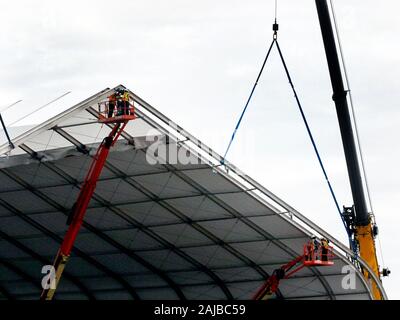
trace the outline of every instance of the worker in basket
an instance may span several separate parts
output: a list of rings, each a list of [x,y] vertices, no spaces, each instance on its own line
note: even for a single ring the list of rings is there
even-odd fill
[[[312,240],[308,242],[306,246],[306,257],[305,257],[307,261],[312,261],[313,259],[314,245],[313,240]]]
[[[321,241],[321,255],[322,261],[328,261],[329,245],[329,240],[322,238]]]
[[[108,97],[108,115],[107,113],[108,118],[109,118],[113,117],[113,115],[117,100],[117,95],[118,94],[114,93]]]
[[[125,89],[118,89],[116,90],[117,94],[117,105],[118,111],[117,116],[125,115],[129,115],[130,113],[130,104],[129,102],[130,98],[129,91]]]
[[[312,236],[311,239],[306,246],[306,258],[305,256],[306,261],[310,261],[319,260],[321,259],[320,254],[320,250],[321,245],[318,241],[316,237],[317,236]]]
[[[313,252],[311,252],[311,256],[312,256],[311,260],[318,260],[319,258],[319,253],[320,243],[318,241],[316,236],[313,236],[312,238],[312,242]]]
[[[320,255],[320,244],[317,239],[318,238],[314,236],[312,239],[313,243],[314,251],[313,258],[314,256],[313,260],[319,260],[320,258],[319,253]]]
[[[129,92],[128,90],[124,90],[123,97],[122,97],[124,108],[124,113],[125,115],[129,115],[130,113],[130,106],[129,102],[130,98]]]
[[[116,93],[117,107],[117,116],[120,116],[124,114],[124,103],[123,99],[124,91],[125,90],[117,88],[119,89],[116,89]]]

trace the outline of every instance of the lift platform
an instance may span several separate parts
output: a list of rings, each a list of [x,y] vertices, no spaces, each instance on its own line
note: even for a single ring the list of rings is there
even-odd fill
[[[44,288],[41,295],[41,300],[52,300],[56,289],[60,280],[66,264],[68,261],[74,246],[75,241],[82,225],[84,217],[91,199],[95,191],[97,182],[105,165],[110,150],[119,138],[128,122],[136,118],[133,103],[116,99],[112,102],[109,96],[109,101],[105,102],[99,103],[99,122],[113,124],[110,133],[103,140],[99,146],[96,153],[93,157],[92,161],[81,188],[77,199],[70,211],[67,221],[68,228],[60,248],[56,256],[53,264],[55,280],[55,287]],[[117,97],[117,92],[112,96]],[[110,103],[114,103],[111,109]]]
[[[326,244],[324,245],[316,241],[311,241],[304,245],[303,254],[286,264],[274,270],[272,274],[260,288],[252,298],[254,300],[267,300],[278,290],[280,281],[283,279],[287,279],[305,267],[312,267],[331,266],[335,263],[332,260],[334,256],[332,247]]]
[[[325,247],[323,245],[310,242],[304,246],[304,253],[303,255],[304,259],[303,263],[305,267],[322,266],[331,266],[335,263],[332,260],[334,256],[332,251],[332,247],[329,246]]]
[[[123,123],[132,120],[136,118],[134,105],[133,102],[129,102],[128,105],[124,105],[122,100],[121,103],[118,103],[117,99],[114,101],[110,101],[110,98],[109,101],[105,101],[98,104],[98,108],[99,116],[98,121],[102,123]]]

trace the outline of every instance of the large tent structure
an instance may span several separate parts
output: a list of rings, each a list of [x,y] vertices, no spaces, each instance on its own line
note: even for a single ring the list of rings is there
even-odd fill
[[[276,268],[301,254],[305,243],[314,235],[329,239],[335,251],[334,266],[305,268],[291,278],[281,282],[275,298],[290,299],[372,299],[371,284],[364,279],[360,269],[369,267],[360,259],[356,262],[348,248],[230,163],[220,164],[221,156],[131,92],[138,118],[128,124],[109,156],[88,209],[71,257],[55,295],[55,299],[249,299]],[[99,123],[97,106],[116,88],[103,90],[60,114],[12,139],[13,149],[7,142],[0,146],[0,299],[38,299],[41,291],[42,267],[51,264],[67,229],[66,221],[68,214],[76,199],[92,158],[99,144],[114,125]],[[344,270],[354,272],[355,286],[349,288],[343,287]],[[174,162],[164,158],[175,148],[185,161]],[[372,278],[378,285],[384,297],[385,293],[378,279]],[[154,145],[158,146],[158,152],[153,152]]]

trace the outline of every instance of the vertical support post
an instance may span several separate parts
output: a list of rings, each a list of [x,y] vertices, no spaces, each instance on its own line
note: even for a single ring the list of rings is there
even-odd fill
[[[11,148],[12,149],[16,148],[15,147],[10,138],[6,127],[1,114],[0,115],[0,121],[6,136],[8,141]]]

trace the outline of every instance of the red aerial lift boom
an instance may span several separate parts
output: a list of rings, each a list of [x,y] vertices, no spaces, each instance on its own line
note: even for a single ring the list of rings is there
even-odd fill
[[[254,300],[268,300],[278,289],[280,281],[288,278],[305,267],[320,266],[331,266],[335,263],[331,260],[333,258],[332,247],[318,243],[314,241],[312,241],[305,245],[303,254],[286,264],[274,270],[272,274],[260,288],[252,298]]]
[[[67,220],[69,227],[54,261],[53,268],[54,266],[56,284],[55,288],[49,288],[43,289],[41,296],[41,300],[52,300],[54,294],[62,275],[63,271],[68,260],[83,221],[84,216],[96,187],[97,182],[104,166],[110,150],[117,140],[123,131],[127,123],[131,120],[135,119],[134,106],[128,102],[128,104],[118,108],[114,105],[110,115],[109,111],[109,102],[104,102],[99,104],[99,122],[104,123],[113,123],[114,125],[108,136],[104,138],[102,142],[99,146],[88,171],[78,197]]]

